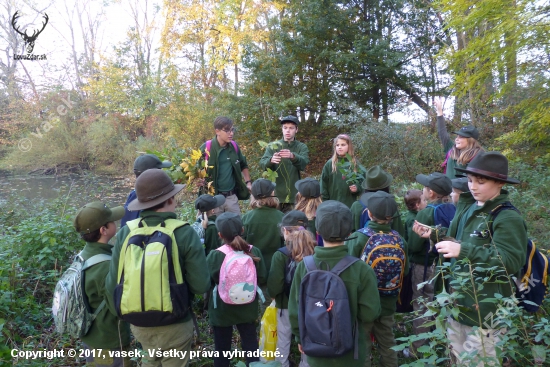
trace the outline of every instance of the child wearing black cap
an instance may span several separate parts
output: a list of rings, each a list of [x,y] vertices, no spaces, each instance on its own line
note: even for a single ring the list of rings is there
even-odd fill
[[[282,367],[289,367],[289,362],[288,357],[290,353],[291,336],[292,334],[288,313],[288,298],[290,289],[288,286],[292,279],[292,272],[291,268],[295,269],[296,265],[301,262],[304,257],[313,254],[316,243],[315,239],[307,228],[308,224],[308,219],[303,212],[296,210],[292,210],[283,217],[281,224],[281,230],[285,240],[285,247],[275,252],[272,258],[272,262],[269,273],[267,286],[269,293],[276,303],[277,313],[277,348],[280,354],[274,359],[282,363]],[[308,363],[303,357],[299,365],[302,367],[307,367]]]
[[[431,249],[429,239],[420,237],[414,230],[416,223],[408,233],[408,250],[412,267],[413,307],[415,311],[423,310],[424,306],[418,299],[422,297],[427,300],[431,300],[434,295],[434,290],[432,282],[426,283],[422,288],[418,289],[417,285],[429,281],[433,278],[434,270],[434,261],[437,256]],[[417,213],[416,222],[429,226],[435,226],[434,213],[434,205],[439,205],[449,201],[449,196],[452,191],[452,187],[451,180],[445,175],[439,172],[435,172],[429,175],[420,174],[416,176],[416,181],[423,185],[423,195],[429,205],[425,208]],[[429,331],[430,327],[423,327],[422,325],[430,320],[423,318],[418,318],[413,321],[413,329],[416,335]],[[413,352],[425,343],[424,339],[412,342]]]
[[[453,180],[456,175],[456,168],[465,168],[468,163],[483,149],[478,141],[479,133],[477,129],[472,125],[465,126],[455,132],[456,138],[452,141],[446,128],[445,119],[443,116],[443,103],[440,97],[434,99],[437,115],[437,127],[440,140],[446,153],[446,158],[442,165],[448,178]]]
[[[320,184],[318,180],[308,177],[296,182],[295,186],[298,191],[295,200],[295,209],[303,212],[308,219],[307,227],[313,235],[317,237],[315,224],[316,210],[322,201],[320,191]],[[319,244],[320,239],[317,239]]]
[[[450,194],[453,204],[457,205],[460,195],[465,192],[469,192],[468,179],[467,177],[462,177],[460,178],[456,178],[451,180],[452,184],[452,193]]]
[[[344,240],[350,235],[352,227],[351,218],[351,212],[345,204],[331,199],[322,203],[317,209],[316,224],[317,230],[323,239],[325,247],[315,246],[313,258],[318,269],[322,263],[332,269],[339,261],[348,255],[347,246],[344,245]],[[361,261],[357,261],[339,275],[346,287],[350,307],[350,311],[353,324],[357,320],[360,324],[374,321],[380,315],[380,299],[378,293],[376,277],[372,268]],[[357,329],[359,341],[358,359],[354,359],[354,350],[336,358],[329,358],[306,356],[309,366],[318,367],[328,366],[335,367],[361,367],[365,364],[366,353],[365,348],[360,347],[366,344],[366,336],[363,327]],[[307,270],[303,261],[297,266],[289,298],[289,317],[293,333],[300,342],[300,333],[298,319],[300,285]]]
[[[207,257],[211,250],[218,248],[220,246],[220,242],[215,224],[217,214],[220,212],[220,208],[225,202],[225,197],[221,195],[212,196],[207,194],[203,194],[196,199],[195,206],[199,213],[199,217],[196,222],[204,229],[204,237],[200,239],[203,241],[205,249],[205,254]]]
[[[364,194],[365,205],[367,206],[368,214],[371,220],[367,223],[367,228],[378,234],[389,234],[393,239],[394,243],[399,244],[405,256],[405,262],[402,266],[401,277],[395,280],[395,284],[399,288],[403,286],[402,281],[404,276],[408,274],[409,270],[409,266],[406,241],[401,237],[397,231],[391,229],[391,221],[398,211],[397,203],[392,195],[382,191]],[[378,343],[378,348],[380,359],[378,366],[387,367],[398,367],[398,362],[397,353],[390,348],[396,345],[393,329],[394,323],[394,316],[398,299],[398,295],[387,295],[380,293],[381,311],[380,316],[371,322],[363,324],[367,335],[373,335]],[[354,238],[348,242],[348,254],[362,259],[368,240],[372,237],[367,234],[371,231],[365,231],[361,230],[353,233]],[[371,363],[370,353],[372,349],[372,342],[371,338],[367,338],[366,343],[366,348],[367,354],[365,366],[370,367]],[[390,267],[397,268],[396,262],[391,262]],[[389,243],[381,242],[380,245],[386,245]]]
[[[124,364],[130,365],[130,358],[113,357],[109,356],[109,350],[118,351],[127,349],[130,343],[130,331],[127,323],[118,319],[105,305],[107,294],[105,286],[105,279],[110,269],[110,260],[98,262],[85,270],[82,278],[83,282],[83,291],[91,308],[95,312],[99,307],[103,307],[98,313],[87,334],[81,337],[85,349],[102,349],[104,358],[98,357],[101,353],[94,350],[87,354],[86,362],[90,364],[95,363],[102,366],[120,366]],[[103,255],[111,256],[113,247],[107,243],[117,233],[116,221],[121,219],[124,214],[124,207],[109,208],[103,203],[98,201],[84,205],[77,213],[74,220],[75,229],[86,242],[85,247],[79,255],[85,261],[95,262]]]
[[[252,302],[243,304],[229,304],[224,302],[220,296],[219,292],[215,292],[213,298],[208,307],[209,322],[213,329],[215,348],[219,353],[219,357],[214,357],[214,367],[230,367],[230,359],[223,355],[223,351],[230,351],[232,338],[233,326],[236,326],[241,338],[241,350],[254,353],[259,348],[256,330],[256,323],[258,312],[258,293]],[[218,216],[216,220],[216,226],[219,235],[225,245],[230,247],[234,251],[241,251],[252,258],[255,266],[257,285],[265,284],[267,273],[261,251],[256,246],[250,246],[243,238],[243,224],[239,215],[235,213],[225,212]],[[221,247],[210,252],[206,260],[210,274],[211,281],[217,285],[220,281],[220,270],[226,256]],[[259,357],[247,357],[247,364],[259,360]]]

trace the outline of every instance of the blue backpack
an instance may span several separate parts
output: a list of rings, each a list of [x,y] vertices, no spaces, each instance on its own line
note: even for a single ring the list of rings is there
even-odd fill
[[[435,226],[440,225],[445,228],[449,228],[451,222],[455,215],[456,210],[456,206],[451,203],[444,203],[436,205],[429,204],[428,207],[432,207],[434,210],[434,222]]]
[[[526,262],[521,271],[521,278],[515,281],[517,286],[515,295],[519,302],[519,306],[532,313],[537,312],[540,306],[543,302],[548,292],[548,258],[537,249],[534,242],[529,238],[527,246]],[[520,214],[520,211],[507,201],[493,209],[490,214],[492,219],[489,222],[489,230],[492,236],[493,232],[492,223],[501,211],[506,210],[514,210]]]
[[[397,231],[391,229],[391,233],[380,233],[376,232],[371,228],[367,227],[357,231],[370,238],[367,241],[360,259],[373,269],[377,277],[379,293],[381,297],[398,296],[402,286],[405,272],[406,254],[404,250],[404,243]]]
[[[358,320],[352,320],[349,300],[345,284],[339,275],[359,259],[348,255],[336,264],[330,271],[318,269],[312,256],[306,256],[303,260],[307,271],[300,284],[298,316],[301,345],[304,352],[307,356],[332,358],[341,356],[354,349],[354,359],[358,359]]]
[[[360,217],[359,228],[356,229],[358,229],[365,228],[370,220],[370,216],[369,218],[367,207],[360,201],[359,201],[363,207],[363,210]]]

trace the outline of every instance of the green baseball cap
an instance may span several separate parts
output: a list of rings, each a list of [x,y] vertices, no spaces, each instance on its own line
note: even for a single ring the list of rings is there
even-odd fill
[[[360,200],[377,219],[384,220],[395,217],[397,215],[399,215],[398,211],[398,207],[394,196],[383,191],[378,191],[376,192],[366,193],[361,196]]]
[[[320,196],[320,184],[318,180],[309,177],[297,181],[295,184],[295,187],[302,196],[306,198],[316,198]]]
[[[301,226],[305,228],[307,228],[308,223],[308,219],[304,212],[297,210],[291,210],[283,216],[280,226],[283,227],[290,226],[288,227],[295,226]]]
[[[161,161],[156,155],[152,154],[146,154],[144,155],[138,156],[134,162],[134,173],[141,173],[149,169],[156,168],[158,169],[171,167],[172,163],[168,161]]]
[[[217,229],[221,234],[224,239],[228,241],[232,241],[236,236],[241,236],[243,233],[243,226],[241,218],[238,214],[230,212],[225,212],[220,215],[216,218],[215,224]]]
[[[280,121],[281,124],[288,123],[293,123],[297,126],[299,125],[299,121],[297,117],[291,115],[283,117]]]
[[[272,194],[275,189],[275,184],[269,180],[265,179],[257,179],[257,180],[253,182],[251,189],[251,193],[256,199],[260,199],[270,197],[274,196]]]
[[[202,213],[204,213],[221,206],[225,203],[226,199],[225,196],[221,195],[212,196],[207,194],[203,194],[196,199],[195,204],[195,208]]]
[[[424,186],[429,188],[438,194],[445,196],[449,195],[452,191],[452,184],[450,179],[445,175],[439,172],[435,172],[427,175],[420,174],[416,176],[416,181]]]
[[[335,200],[329,200],[320,204],[317,209],[315,222],[318,234],[325,240],[331,242],[337,242],[344,241],[347,236],[352,232],[352,214],[349,208],[344,204]]]
[[[454,179],[451,180],[452,184],[452,188],[455,188],[463,192],[469,192],[468,179],[469,178],[463,177],[462,178],[458,178]]]
[[[74,219],[74,225],[77,232],[84,234],[90,233],[100,228],[110,222],[114,222],[119,220],[125,215],[125,210],[123,206],[120,206],[109,208],[104,203],[97,201],[85,205],[79,209]]]

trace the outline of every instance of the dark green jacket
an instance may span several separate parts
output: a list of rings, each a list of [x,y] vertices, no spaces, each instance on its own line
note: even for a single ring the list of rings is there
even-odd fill
[[[273,255],[268,277],[267,282],[268,292],[271,297],[275,299],[276,303],[276,307],[279,309],[288,309],[288,297],[284,291],[286,262],[287,264],[288,257],[281,252],[277,250]]]
[[[274,253],[280,248],[284,246],[284,242],[279,225],[284,214],[275,208],[266,207],[262,207],[249,211],[242,216],[242,222],[245,229],[245,237],[247,242],[258,248],[262,253],[268,274],[271,264],[271,260]]]
[[[110,312],[108,307],[104,307],[99,313],[93,323],[89,331],[85,336],[81,337],[82,341],[91,348],[110,349],[117,349],[121,347],[127,347],[130,343],[130,335],[129,324],[121,320],[114,314]],[[106,261],[95,265],[85,271],[84,276],[84,290],[92,311],[95,311],[100,304],[106,297],[105,279],[109,271],[110,261]],[[112,246],[108,244],[93,242],[95,243],[86,243],[81,255],[85,261],[95,255],[102,254],[111,255],[112,251]]]
[[[461,311],[458,322],[471,326],[478,326],[484,322],[490,313],[496,314],[498,302],[484,302],[484,298],[494,298],[494,294],[498,293],[505,297],[509,297],[515,290],[513,283],[509,276],[517,274],[525,263],[528,239],[524,221],[520,214],[513,210],[504,210],[500,212],[492,224],[493,229],[492,242],[488,230],[488,213],[496,207],[509,199],[507,190],[501,190],[501,194],[494,199],[488,201],[482,206],[477,208],[470,217],[466,218],[464,215],[472,205],[477,205],[470,192],[462,193],[458,202],[457,211],[449,229],[449,235],[455,238],[459,224],[463,221],[464,227],[461,238],[456,239],[462,242],[459,257],[450,262],[455,265],[454,272],[469,272],[467,265],[457,265],[456,260],[468,259],[473,265],[473,279],[479,279],[490,278],[483,285],[483,289],[477,293],[478,301],[473,298],[472,289],[468,288],[468,292],[461,292],[465,297],[458,300],[459,304],[464,307]],[[503,275],[497,280],[493,272],[474,270],[480,267],[486,268],[495,267],[501,270],[505,269],[507,276]],[[469,280],[465,286],[470,287]],[[479,315],[475,308],[479,307]]]
[[[323,201],[330,200],[336,200],[342,202],[350,208],[362,193],[362,182],[364,181],[364,177],[356,184],[357,188],[357,193],[352,193],[349,188],[350,185],[342,178],[342,174],[337,167],[336,172],[332,172],[332,159],[329,159],[324,166],[322,172],[320,183],[321,193]],[[344,160],[348,160],[344,158]]]
[[[205,228],[204,241],[205,251],[206,257],[213,250],[217,248],[221,245],[221,241],[218,235],[218,231],[215,223],[217,216],[213,214],[213,216],[208,217],[208,224],[206,230]]]
[[[352,205],[350,209],[352,213],[352,220],[354,225],[352,230],[355,231],[362,228],[360,219],[363,212],[366,208],[361,202],[360,200],[356,200]],[[396,213],[397,215],[393,219],[391,223],[391,229],[396,230],[401,236],[405,238],[406,231],[400,214]]]
[[[407,239],[408,241],[408,232],[411,230],[415,220],[418,213],[417,211],[413,210],[408,210],[405,219],[405,230],[403,234],[402,234],[406,241]]]
[[[345,283],[351,310],[352,321],[358,320],[359,324],[371,322],[378,318],[380,314],[380,298],[378,293],[376,277],[373,270],[364,263],[359,261],[352,265],[341,274],[341,278]],[[366,342],[366,338],[363,327],[359,327],[359,360],[354,360],[352,351],[345,355],[335,358],[322,358],[308,357],[307,361],[311,367],[362,367],[365,361],[366,353],[364,346]],[[293,334],[299,343],[300,337],[298,318],[300,284],[306,272],[303,261],[298,264],[293,281],[288,307],[289,317]],[[332,268],[344,257],[348,254],[346,245],[332,247],[315,247],[314,259],[317,265],[322,261]]]
[[[282,139],[278,141],[282,146],[274,151],[269,146],[266,150],[260,161],[260,166],[264,171],[268,168],[278,173],[276,180],[276,185],[275,194],[281,203],[294,203],[297,190],[294,185],[301,178],[300,171],[304,171],[306,166],[309,162],[308,149],[306,145],[296,140],[289,143]],[[283,158],[279,164],[275,164],[271,163],[271,159],[274,153],[283,149],[288,149],[295,155],[294,159]]]
[[[240,148],[237,153],[232,143],[227,144],[228,154],[232,164],[233,170],[233,175],[236,185],[240,185],[246,187],[242,177],[242,170],[248,168],[247,162]],[[222,148],[219,143],[216,137],[214,137],[211,144],[208,161],[208,166],[213,168],[208,168],[207,171],[208,176],[207,180],[212,180],[214,184],[212,184],[215,189],[215,195],[219,194],[217,181],[218,177],[218,158]],[[205,142],[200,148],[203,153],[205,152],[206,144]]]
[[[413,231],[411,226],[408,232],[408,240],[410,259],[412,263],[424,266],[426,265],[426,255],[429,248],[429,240],[419,236]],[[421,223],[431,226],[435,226],[434,217],[434,208],[429,206],[417,213],[416,220]],[[431,266],[437,256],[431,252],[428,257],[428,266]],[[441,203],[439,202],[434,203],[435,206]]]
[[[452,149],[455,144],[453,140],[447,131],[446,127],[445,118],[442,116],[437,116],[437,124],[438,134],[444,150],[445,156],[449,150]],[[456,168],[466,168],[467,165],[462,165],[458,164],[457,160],[449,158],[447,161],[446,172],[446,176],[450,179],[455,179],[457,173]]]
[[[356,237],[346,242],[349,255],[361,258],[366,244],[370,237],[369,237],[362,233],[358,232],[354,232],[350,237]],[[396,310],[396,305],[398,298],[398,296],[392,297],[380,296],[381,306],[381,312],[380,316],[388,316],[394,314]],[[390,233],[391,227],[387,224],[381,224],[371,221],[370,221],[367,226],[376,232],[385,233]],[[405,271],[404,275],[408,274],[409,270],[409,260],[407,243],[402,237],[404,244],[404,249],[406,257],[405,267]]]
[[[214,309],[214,299],[211,298],[208,305],[208,313],[210,325],[220,327],[224,327],[244,323],[251,323],[256,321],[258,317],[258,304],[259,294],[257,294],[253,302],[241,305],[230,305],[223,302],[220,297],[217,291],[211,296],[216,298],[217,307]],[[214,249],[207,258],[208,269],[210,273],[210,279],[213,285],[218,284],[219,282],[220,269],[224,260],[226,255],[222,252]],[[255,262],[258,288],[266,282],[266,272],[265,263],[260,250],[254,246],[252,252],[255,256],[260,258],[260,262]]]
[[[189,291],[193,294],[202,294],[208,291],[210,284],[204,249],[197,234],[188,224],[175,230],[174,235],[177,243],[182,273],[184,280],[187,284]],[[112,312],[116,315],[116,311],[113,299],[113,293],[117,283],[118,267],[121,248],[130,231],[127,225],[118,231],[112,257],[109,273],[106,280],[106,286],[108,305]],[[164,220],[169,218],[176,219],[176,214],[172,212],[158,212],[144,210],[140,214],[148,226],[155,226],[160,224]],[[188,314],[178,322],[185,322],[191,320],[191,316]]]

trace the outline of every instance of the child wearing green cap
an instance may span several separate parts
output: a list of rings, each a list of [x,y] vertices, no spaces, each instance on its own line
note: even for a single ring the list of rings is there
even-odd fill
[[[98,314],[87,334],[81,337],[84,347],[89,350],[95,349],[87,354],[86,362],[98,366],[129,366],[131,362],[129,358],[111,357],[108,350],[118,351],[127,349],[130,343],[130,331],[127,323],[118,319],[116,314],[110,312],[108,307],[104,307]],[[117,230],[115,222],[124,216],[124,206],[109,208],[103,203],[98,201],[84,205],[77,213],[74,220],[75,229],[86,243],[80,255],[84,261],[100,254],[112,255],[112,246],[107,243],[115,235]],[[92,311],[95,311],[106,298],[105,279],[109,271],[110,265],[110,260],[97,263],[84,271],[83,277],[83,291]]]
[[[393,329],[399,289],[403,286],[402,281],[409,271],[409,266],[406,241],[396,231],[391,229],[391,222],[398,208],[393,196],[383,191],[364,194],[361,199],[367,208],[370,220],[367,225],[367,230],[360,230],[353,233],[352,239],[348,243],[348,253],[363,260],[369,262],[366,258],[375,253],[371,250],[368,255],[363,255],[371,237],[370,233],[383,234],[395,244],[400,246],[406,263],[401,263],[401,272],[392,283],[393,294],[389,295],[380,291],[381,312],[379,317],[371,322],[364,324],[365,332],[368,336],[372,334],[378,343],[378,349],[380,360],[376,366],[389,367],[398,367],[397,353],[390,348],[396,345]],[[369,367],[372,365],[370,354],[372,347],[372,339],[367,337],[366,345],[367,356],[365,366]],[[399,269],[397,263],[393,260],[387,260],[388,269]],[[378,237],[372,237],[378,241],[382,241],[379,245],[389,246],[390,242],[386,242]],[[371,244],[376,249],[376,241]],[[395,257],[394,250],[390,250],[393,255]],[[380,252],[381,256],[389,256]]]
[[[417,215],[419,211],[425,209],[427,205],[427,202],[424,197],[422,190],[411,189],[407,191],[404,197],[404,203],[408,210],[407,214],[405,218],[405,232],[403,236],[405,240],[408,240],[408,233],[411,229],[413,225]]]
[[[320,184],[318,180],[308,177],[296,182],[295,186],[298,191],[296,194],[295,203],[295,209],[303,212],[308,219],[307,228],[316,238],[318,244],[322,246],[322,239],[317,235],[316,230],[315,223],[316,211],[318,207],[322,202],[320,191]]]
[[[199,216],[196,223],[200,225],[200,227],[204,229],[204,235],[201,239],[205,248],[205,254],[207,257],[211,250],[218,248],[220,246],[220,242],[215,225],[217,214],[221,213],[221,207],[225,202],[225,196],[221,195],[211,196],[213,195],[204,194],[195,200],[195,207],[198,211]]]
[[[351,233],[352,226],[351,219],[351,212],[345,204],[331,199],[322,203],[317,209],[316,224],[317,230],[324,241],[324,247],[315,246],[313,259],[318,269],[322,263],[332,269],[341,260],[348,255],[347,246],[344,245],[344,241]],[[353,324],[357,320],[359,324],[372,322],[380,315],[380,299],[378,293],[376,277],[372,268],[360,261],[356,261],[339,275],[345,285],[349,302],[351,315]],[[363,367],[366,359],[366,351],[363,347],[366,342],[366,335],[363,327],[357,329],[359,342],[358,359],[355,359],[353,350],[339,357],[330,358],[306,356],[308,364],[313,367]],[[300,343],[300,332],[298,318],[300,295],[300,285],[307,270],[303,261],[297,265],[290,293],[288,308],[291,327],[296,340]],[[302,350],[300,344],[298,349]]]
[[[288,313],[288,298],[290,291],[289,286],[292,280],[292,271],[305,257],[313,254],[316,243],[315,239],[307,228],[308,224],[308,219],[303,212],[296,210],[292,210],[283,217],[281,224],[281,231],[285,241],[285,247],[276,251],[272,258],[272,262],[268,278],[267,286],[269,293],[276,303],[277,313],[277,348],[280,354],[274,359],[282,363],[282,367],[289,367],[289,362],[288,357],[290,353],[291,336],[292,334]],[[307,361],[303,357],[299,365],[302,367],[307,367]]]

